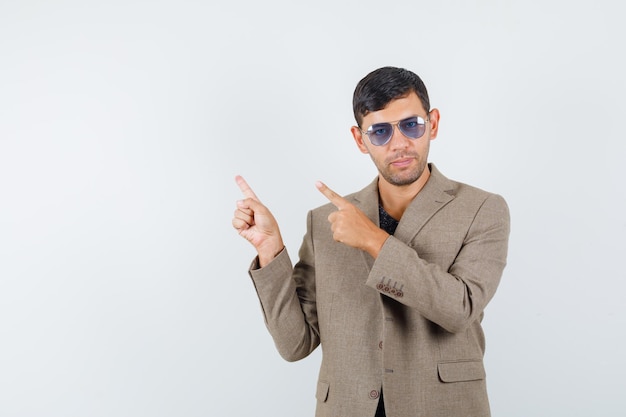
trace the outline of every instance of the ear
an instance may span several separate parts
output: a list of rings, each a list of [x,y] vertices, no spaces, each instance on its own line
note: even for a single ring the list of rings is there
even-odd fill
[[[356,126],[352,126],[351,128],[351,132],[357,146],[362,153],[367,154],[369,153],[369,151],[365,143],[364,144],[363,134],[360,129],[360,128]]]
[[[439,124],[440,116],[439,110],[435,108],[431,110],[429,117],[430,123],[429,121],[430,127],[430,140],[434,140],[437,136]]]

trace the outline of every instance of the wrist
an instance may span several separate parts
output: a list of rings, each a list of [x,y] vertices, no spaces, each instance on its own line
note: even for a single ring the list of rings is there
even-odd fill
[[[368,241],[367,246],[364,250],[369,254],[375,259],[377,258],[384,244],[390,235],[382,229],[378,229],[371,239]]]
[[[273,247],[260,249],[258,252],[259,263],[259,267],[263,267],[270,263],[273,259],[277,257],[285,248],[285,247],[282,241],[275,245],[271,245]]]

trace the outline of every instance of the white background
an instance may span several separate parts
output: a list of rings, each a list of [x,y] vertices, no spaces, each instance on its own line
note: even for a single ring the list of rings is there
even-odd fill
[[[0,416],[312,416],[320,351],[295,364],[282,361],[265,329],[256,295],[246,272],[254,250],[230,227],[238,192],[233,177],[242,173],[279,220],[289,250],[295,259],[304,229],[306,211],[325,202],[313,185],[319,178],[343,195],[364,187],[377,174],[368,157],[359,153],[350,136],[352,90],[369,71],[384,65],[407,67],[422,76],[442,117],[438,139],[431,145],[431,158],[446,176],[504,195],[510,205],[512,220],[509,261],[498,293],[486,311],[488,387],[494,416],[625,416],[625,382],[624,233],[626,229],[624,103],[626,93],[623,13],[618,1],[317,1],[308,3],[284,1],[0,1]]]

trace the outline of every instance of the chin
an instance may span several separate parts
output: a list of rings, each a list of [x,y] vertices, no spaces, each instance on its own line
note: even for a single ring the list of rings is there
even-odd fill
[[[418,174],[417,176],[413,175],[407,177],[405,176],[387,175],[383,175],[383,176],[387,182],[395,186],[407,186],[412,184],[418,180],[420,176]]]
[[[393,185],[398,186],[406,186],[412,184],[418,180],[421,176],[423,174],[423,170],[419,172],[412,171],[414,172],[405,172],[393,173],[387,172],[381,173],[387,182]]]
[[[408,186],[416,182],[418,180],[416,179],[406,179],[408,180],[390,182],[392,185],[401,187],[404,186]]]

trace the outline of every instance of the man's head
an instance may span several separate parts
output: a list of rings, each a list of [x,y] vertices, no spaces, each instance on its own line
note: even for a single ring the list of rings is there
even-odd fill
[[[358,147],[362,153],[369,154],[377,168],[384,183],[379,182],[379,188],[388,185],[401,187],[410,186],[419,190],[425,183],[430,175],[427,165],[430,141],[436,138],[440,114],[437,109],[431,109],[426,89],[421,79],[416,75],[408,70],[390,67],[384,67],[369,74],[358,83],[354,93],[354,112],[358,126],[351,127],[351,132]]]
[[[358,126],[362,127],[363,118],[369,113],[380,110],[386,107],[392,100],[407,96],[411,92],[415,93],[420,100],[424,109],[428,113],[430,110],[430,104],[427,90],[423,82],[418,75],[408,70],[394,67],[384,67],[371,72],[358,83],[353,94],[353,110],[355,119]]]

